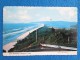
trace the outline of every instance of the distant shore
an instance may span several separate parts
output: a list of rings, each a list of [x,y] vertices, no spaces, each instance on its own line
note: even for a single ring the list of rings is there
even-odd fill
[[[14,46],[17,42],[18,40],[22,40],[26,37],[31,33],[36,30],[44,26],[44,24],[41,24],[40,26],[36,28],[26,32],[18,37],[16,40],[16,41],[11,42],[3,46],[3,51],[4,49],[7,53],[11,48],[14,48]]]

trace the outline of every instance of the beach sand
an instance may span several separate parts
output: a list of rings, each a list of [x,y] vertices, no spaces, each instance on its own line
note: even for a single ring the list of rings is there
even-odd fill
[[[3,46],[3,49],[6,50],[7,53],[12,47],[13,49],[14,45],[18,42],[12,42]]]

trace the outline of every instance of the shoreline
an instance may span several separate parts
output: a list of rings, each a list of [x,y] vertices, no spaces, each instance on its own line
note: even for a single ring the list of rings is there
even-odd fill
[[[11,48],[15,47],[14,46],[17,42],[18,41],[14,42],[11,42],[3,46],[3,51],[4,49],[7,53]]]
[[[13,48],[15,44],[16,44],[18,40],[22,40],[26,37],[31,33],[36,30],[44,26],[44,24],[43,24],[38,27],[26,32],[18,37],[17,39],[3,46],[3,51],[4,49],[7,53],[11,48]]]

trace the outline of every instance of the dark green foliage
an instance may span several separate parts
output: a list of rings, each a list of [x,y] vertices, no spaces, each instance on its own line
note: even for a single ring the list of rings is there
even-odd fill
[[[14,48],[12,48],[7,52],[11,52],[14,51]]]

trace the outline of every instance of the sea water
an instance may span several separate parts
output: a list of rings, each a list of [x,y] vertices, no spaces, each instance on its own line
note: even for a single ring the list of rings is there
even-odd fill
[[[3,45],[4,45],[16,40],[16,38],[20,36],[22,34],[23,34],[28,31],[32,29],[37,27],[39,25],[37,24],[32,23],[22,24],[16,24],[6,23],[8,24],[3,24]]]

